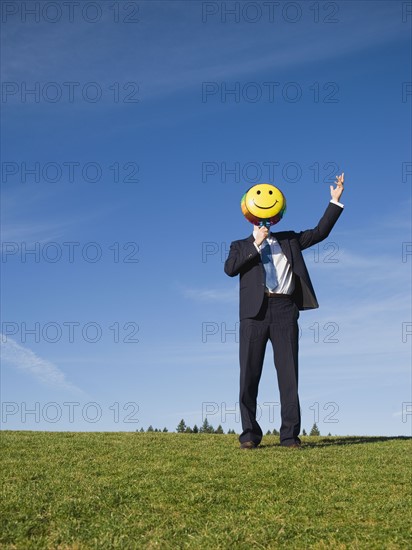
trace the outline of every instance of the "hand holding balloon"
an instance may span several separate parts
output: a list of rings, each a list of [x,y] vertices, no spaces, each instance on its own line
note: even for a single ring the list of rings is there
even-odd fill
[[[267,237],[269,233],[269,231],[268,227],[264,226],[260,226],[257,232],[257,234],[255,238],[255,242],[259,247]]]

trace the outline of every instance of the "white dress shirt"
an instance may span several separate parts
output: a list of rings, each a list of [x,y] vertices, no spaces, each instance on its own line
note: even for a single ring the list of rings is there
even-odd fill
[[[267,241],[271,247],[272,260],[275,267],[278,285],[273,291],[273,292],[281,294],[292,294],[294,289],[293,271],[277,240],[272,233],[269,233],[268,237],[264,240],[260,246],[255,243],[254,244],[260,254]],[[339,202],[332,199],[331,202],[343,208],[344,205]],[[258,229],[256,226],[253,231],[253,235],[256,239]]]
[[[294,289],[293,272],[291,267],[276,238],[270,233],[266,240],[264,240],[260,246],[255,243],[254,244],[258,251],[261,253],[262,248],[268,243],[270,245],[273,263],[275,267],[278,285],[272,292],[283,294],[292,294]],[[254,228],[253,235],[256,239],[258,229]]]

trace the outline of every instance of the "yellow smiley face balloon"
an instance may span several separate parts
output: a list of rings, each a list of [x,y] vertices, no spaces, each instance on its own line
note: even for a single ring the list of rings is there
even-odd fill
[[[267,183],[263,183],[252,186],[243,196],[241,202],[241,208],[246,219],[255,225],[263,224],[271,226],[279,222],[283,215],[286,209],[286,200],[282,192],[275,186]]]

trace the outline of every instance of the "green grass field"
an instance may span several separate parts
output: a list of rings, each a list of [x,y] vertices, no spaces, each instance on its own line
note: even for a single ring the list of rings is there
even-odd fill
[[[83,433],[19,432],[3,431],[1,435],[2,465],[1,548],[37,549],[139,549],[279,548],[388,549],[412,547],[411,526],[411,439],[376,437],[302,437],[305,447],[301,450],[280,448],[277,436],[264,436],[261,448],[250,451],[238,450],[237,435],[155,433]]]

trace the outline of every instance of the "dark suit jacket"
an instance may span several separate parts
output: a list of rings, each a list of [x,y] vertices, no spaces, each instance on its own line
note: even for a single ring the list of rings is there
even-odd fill
[[[291,231],[276,232],[272,233],[278,241],[292,268],[294,275],[295,288],[292,297],[300,310],[313,309],[319,307],[315,293],[301,251],[314,245],[327,238],[334,225],[344,209],[333,203],[329,203],[324,214],[315,228],[298,233]],[[265,285],[265,272],[260,255],[253,243],[254,239],[253,234],[248,238],[232,242],[228,256],[224,266],[225,273],[230,276],[240,275],[240,320],[255,317],[261,308],[264,297]]]

